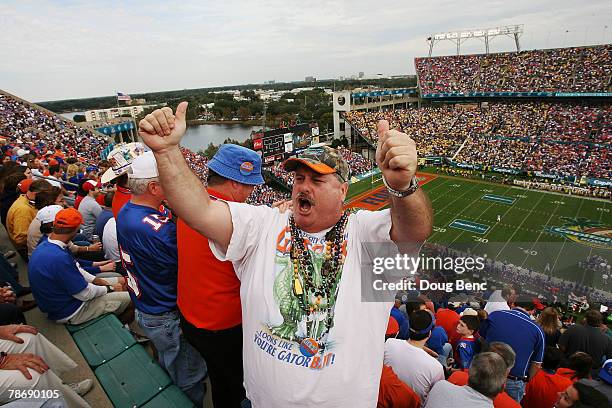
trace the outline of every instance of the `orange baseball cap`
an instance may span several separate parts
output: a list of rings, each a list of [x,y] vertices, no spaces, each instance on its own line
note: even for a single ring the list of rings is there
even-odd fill
[[[64,209],[58,212],[55,217],[54,224],[55,227],[70,228],[75,228],[81,225],[83,221],[83,217],[79,211],[73,208],[67,208],[69,209]]]
[[[33,179],[25,179],[20,182],[19,182],[17,186],[21,193],[25,194],[29,189],[32,183],[33,183]]]

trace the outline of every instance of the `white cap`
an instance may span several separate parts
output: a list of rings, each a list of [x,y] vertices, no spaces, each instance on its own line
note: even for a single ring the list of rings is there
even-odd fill
[[[477,311],[470,307],[469,307],[465,309],[464,310],[464,311],[460,313],[460,316],[476,316],[478,315]]]
[[[156,161],[152,151],[148,151],[134,159],[131,165],[131,172],[129,175],[129,179],[145,179],[158,177],[159,173],[158,173]]]
[[[54,222],[56,214],[64,208],[59,205],[49,205],[39,210],[35,218],[43,224]]]

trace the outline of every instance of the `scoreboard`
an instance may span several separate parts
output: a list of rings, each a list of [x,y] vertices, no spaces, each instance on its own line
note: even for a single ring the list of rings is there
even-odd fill
[[[302,150],[310,145],[315,140],[318,144],[319,127],[316,123],[309,124],[299,124],[291,127],[274,129],[263,132],[252,132],[253,147],[262,157],[264,164],[272,163],[277,160],[282,160],[288,156],[294,155],[297,151]]]

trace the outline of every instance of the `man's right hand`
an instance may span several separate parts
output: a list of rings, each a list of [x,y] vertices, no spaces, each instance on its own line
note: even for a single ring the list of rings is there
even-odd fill
[[[49,367],[42,358],[36,355],[27,353],[22,353],[18,354],[8,354],[0,369],[9,370],[19,370],[29,380],[33,379],[28,370],[30,368],[41,374],[47,371]]]
[[[102,244],[99,242],[95,243],[94,243],[88,246],[86,252],[97,252],[102,251]]]
[[[188,103],[184,101],[179,104],[174,115],[170,107],[166,107],[158,109],[147,115],[139,123],[139,134],[142,138],[145,144],[155,152],[160,152],[178,145],[186,131],[186,115]]]

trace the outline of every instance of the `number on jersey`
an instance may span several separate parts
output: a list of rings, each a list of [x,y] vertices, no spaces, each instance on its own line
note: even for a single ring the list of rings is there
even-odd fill
[[[155,232],[159,231],[161,227],[169,221],[169,218],[165,216],[162,216],[158,214],[151,214],[143,218],[142,222],[148,224],[152,227]]]

